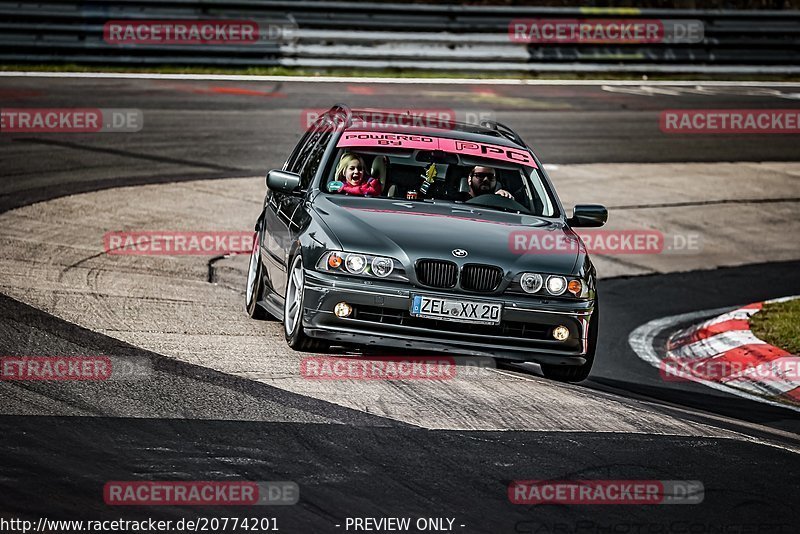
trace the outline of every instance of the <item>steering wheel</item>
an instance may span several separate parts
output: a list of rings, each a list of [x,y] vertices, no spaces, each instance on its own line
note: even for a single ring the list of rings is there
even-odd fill
[[[515,200],[501,195],[490,193],[492,194],[483,194],[465,201],[465,204],[472,204],[503,209],[517,211],[525,213],[529,213],[529,210]]]

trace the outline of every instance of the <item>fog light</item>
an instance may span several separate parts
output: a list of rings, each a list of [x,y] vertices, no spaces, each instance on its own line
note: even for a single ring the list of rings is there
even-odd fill
[[[559,341],[565,341],[569,336],[569,332],[568,328],[562,325],[559,325],[553,329],[552,334],[553,338]]]
[[[335,305],[334,311],[335,315],[340,318],[345,318],[351,315],[353,310],[352,306],[345,302],[340,302]]]

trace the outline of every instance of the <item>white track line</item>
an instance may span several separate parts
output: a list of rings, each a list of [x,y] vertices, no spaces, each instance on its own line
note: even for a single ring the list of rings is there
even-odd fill
[[[653,341],[661,332],[680,323],[731,311],[732,307],[727,307],[694,312],[655,319],[636,328],[629,336],[628,342],[635,353],[643,360],[659,369],[662,361],[653,347]],[[703,380],[696,377],[687,377],[687,379],[704,385],[708,387],[750,400],[775,406],[798,412],[800,412],[800,408],[768,400],[763,397],[749,394],[737,389],[716,382]]]
[[[601,85],[618,86],[696,86],[745,87],[800,87],[800,82],[729,81],[710,81],[698,80],[694,81],[634,80],[559,80],[493,79],[435,78],[392,78],[370,77],[316,76],[274,76],[195,74],[132,73],[74,72],[46,72],[2,71],[0,77],[65,78],[117,79],[170,80],[208,81],[255,81],[315,83],[362,83],[387,84],[490,85],[593,86]]]

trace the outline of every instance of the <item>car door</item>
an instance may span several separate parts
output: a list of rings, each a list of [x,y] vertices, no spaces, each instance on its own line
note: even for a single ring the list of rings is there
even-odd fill
[[[305,214],[304,205],[307,190],[317,171],[326,147],[331,137],[331,129],[328,122],[323,118],[314,125],[301,140],[284,166],[284,170],[301,175],[301,191],[295,194],[286,194],[271,190],[268,194],[265,215],[265,223],[264,256],[270,284],[273,290],[282,298],[285,292],[288,257],[292,243],[296,240],[303,225],[302,220]]]
[[[265,201],[263,222],[264,228],[261,254],[266,275],[268,285],[282,297],[284,292],[280,290],[285,281],[286,248],[282,242],[282,237],[288,234],[287,217],[284,210],[290,209],[287,204],[286,195],[272,190],[268,190]],[[302,155],[314,133],[314,128],[309,128],[301,138],[284,164],[282,170],[293,172],[298,172],[302,163]]]

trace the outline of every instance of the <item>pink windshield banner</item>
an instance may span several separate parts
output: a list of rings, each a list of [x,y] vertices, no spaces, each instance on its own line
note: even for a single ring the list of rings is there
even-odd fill
[[[339,147],[392,147],[412,149],[421,149],[434,150],[438,149],[438,139],[434,137],[421,135],[378,132],[354,131],[345,131],[337,145]]]
[[[510,162],[536,168],[535,162],[530,154],[525,150],[490,144],[421,135],[359,131],[348,131],[343,134],[338,143],[337,147],[393,147],[411,149],[438,150]]]
[[[536,167],[535,163],[532,157],[528,152],[524,150],[489,144],[468,141],[439,138],[439,149],[445,151],[511,162],[532,167]]]

